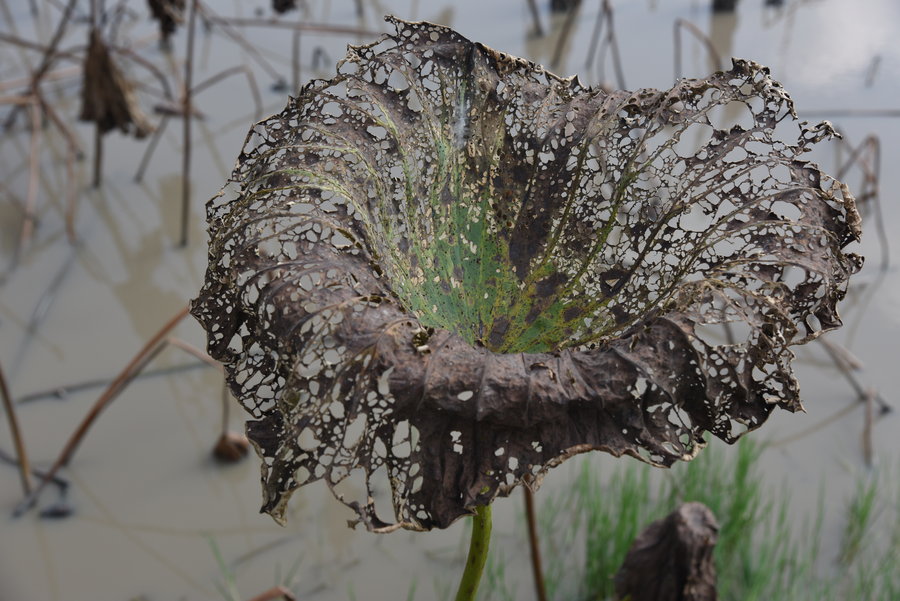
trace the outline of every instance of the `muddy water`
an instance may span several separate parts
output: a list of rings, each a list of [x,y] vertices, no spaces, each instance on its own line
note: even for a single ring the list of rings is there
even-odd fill
[[[245,599],[275,584],[296,565],[296,589],[304,599],[397,599],[415,585],[417,599],[447,598],[461,566],[463,523],[442,532],[377,536],[345,528],[351,515],[318,485],[295,494],[288,526],[282,529],[260,514],[257,458],[226,467],[209,459],[220,421],[221,376],[183,351],[170,346],[150,367],[180,371],[137,380],[100,418],[64,475],[70,482],[68,500],[75,513],[65,520],[41,520],[34,511],[19,520],[0,520],[0,599],[217,599],[227,578],[212,549],[217,548]],[[230,170],[255,111],[245,78],[233,77],[198,95],[196,101],[205,118],[194,125],[190,245],[178,249],[182,123],[170,121],[142,184],[132,181],[146,144],[114,134],[105,138],[104,186],[90,189],[90,160],[79,163],[78,247],[67,243],[64,231],[64,145],[58,135],[46,133],[42,146],[37,230],[31,244],[15,259],[26,179],[29,136],[20,126],[0,139],[0,264],[5,275],[0,288],[0,356],[15,398],[114,376],[140,348],[199,288],[206,262],[202,201],[216,192]],[[622,1],[613,3],[626,86],[668,87],[673,80],[673,22],[688,19],[709,35],[722,57],[743,56],[769,65],[811,119],[831,117],[854,145],[873,132],[882,140],[883,226],[894,232],[900,220],[893,192],[897,189],[900,119],[844,116],[836,110],[896,109],[900,80],[900,9],[893,0],[784,2],[782,7],[766,7],[761,0],[743,0],[736,14],[713,16],[700,0]],[[799,519],[824,485],[828,509],[840,510],[864,466],[860,440],[864,418],[861,408],[809,434],[807,429],[854,402],[854,394],[818,347],[799,352],[798,369],[808,414],[775,416],[759,435],[777,443],[762,456],[765,478],[791,489]],[[357,16],[353,2],[308,2],[308,20],[383,30],[380,14],[438,21],[488,45],[544,63],[552,61],[565,19],[546,13],[546,2],[539,2],[546,37],[533,36],[526,2],[364,2],[364,16]],[[869,260],[843,310],[847,327],[831,337],[848,346],[866,367],[860,379],[896,403],[900,284],[895,268],[879,275],[880,248],[871,217],[860,250]],[[48,466],[102,389],[90,387],[19,404],[19,415],[33,463]],[[286,93],[271,90],[274,78],[258,67],[240,47],[220,34],[198,36],[197,81],[238,63],[252,67],[261,88],[265,114],[281,109]],[[580,74],[585,82],[616,81],[610,54],[587,70],[585,63],[599,3],[586,0],[555,71]],[[521,500],[498,500],[494,549],[506,556],[510,581],[520,580],[519,599],[529,595],[522,531],[517,526]],[[0,0],[2,30],[35,40],[49,40],[59,11],[46,3],[33,18],[26,2]],[[366,39],[309,33],[300,43],[302,78],[326,74],[346,45]],[[242,30],[274,68],[290,82],[290,33],[249,28]],[[897,414],[876,422],[873,439],[877,463],[896,465],[900,457]],[[40,61],[37,53],[0,45],[0,81],[17,77]],[[78,79],[70,78],[46,85],[48,97],[72,122],[78,110]],[[701,76],[711,65],[702,46],[686,36],[682,51],[684,75]],[[8,515],[21,498],[16,470],[0,466],[0,511]],[[181,63],[185,35],[177,35],[171,59],[150,42],[138,51],[169,73]],[[215,2],[219,13],[252,17],[259,2]],[[123,25],[121,35],[136,41],[154,30],[143,22],[143,5],[134,5],[141,21]],[[204,340],[198,325],[186,320],[174,335],[199,347]],[[546,488],[563,488],[577,465],[566,465],[546,479]],[[72,27],[62,47],[82,45],[86,33],[81,25]],[[77,136],[90,156],[93,140],[91,129],[75,124]],[[816,157],[833,172],[839,154],[833,146]],[[608,471],[616,462],[599,456],[577,459]],[[837,544],[840,521],[827,521],[826,540]],[[5,425],[0,430],[0,449],[13,448]],[[53,504],[59,495],[48,489],[39,507]],[[243,418],[235,404],[230,420],[237,430]],[[892,250],[892,264],[900,264],[900,242]],[[858,171],[847,177],[857,185]]]

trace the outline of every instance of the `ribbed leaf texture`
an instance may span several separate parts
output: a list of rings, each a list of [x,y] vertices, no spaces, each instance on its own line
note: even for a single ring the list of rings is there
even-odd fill
[[[290,493],[311,481],[324,480],[370,530],[441,528],[522,483],[534,488],[549,469],[575,454],[597,449],[663,466],[695,456],[707,431],[728,442],[761,425],[775,406],[794,411],[801,407],[789,349],[841,324],[835,307],[862,259],[842,250],[859,236],[859,217],[848,189],[800,157],[811,145],[834,134],[829,125],[798,123],[791,99],[760,64],[735,59],[733,69],[700,80],[682,79],[672,89],[604,92],[468,40],[446,27],[390,19],[397,31],[369,46],[352,47],[332,80],[310,82],[286,109],[253,127],[228,187],[207,205],[210,228],[209,270],[193,312],[208,331],[210,354],[225,364],[231,389],[253,417],[247,433],[263,459],[264,510],[282,522]],[[379,515],[372,499],[390,488],[394,515]]]

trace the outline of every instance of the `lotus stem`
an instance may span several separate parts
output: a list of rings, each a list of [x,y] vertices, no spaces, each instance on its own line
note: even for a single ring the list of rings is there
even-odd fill
[[[455,601],[474,601],[476,595],[487,558],[492,527],[492,506],[488,504],[476,508],[476,512],[473,518],[473,525],[466,565],[459,586]]]
[[[102,166],[103,144],[103,133],[101,127],[98,122],[95,127],[94,136],[94,150],[93,177],[92,186],[95,188],[99,188],[102,180]]]
[[[528,4],[531,14],[533,20],[533,24],[534,32],[536,36],[543,37],[544,31],[541,22],[538,8],[535,0],[528,0]]]
[[[674,27],[675,49],[673,54],[675,63],[675,78],[678,79],[682,77],[682,70],[681,31],[686,30],[705,46],[710,60],[716,70],[722,70],[724,67],[722,59],[711,39],[700,29],[694,23],[680,18],[675,21]]]
[[[571,36],[573,26],[577,18],[580,11],[580,2],[571,6],[568,10],[568,14],[557,39],[557,43],[551,61],[552,68],[558,68],[560,64],[566,46]]]
[[[544,581],[542,564],[536,519],[536,515],[534,499],[534,493],[526,485],[523,490],[525,500],[526,518],[528,529],[529,543],[531,555],[532,569],[536,596],[539,601],[547,601],[546,589]]]
[[[16,452],[17,463],[20,469],[20,474],[24,495],[30,494],[32,487],[30,477],[31,471],[21,432],[10,393],[9,392],[2,368],[0,368],[0,398],[6,411]]]
[[[194,51],[194,40],[196,15],[198,8],[197,0],[193,0],[189,7],[190,11],[188,19],[187,47],[185,65],[183,104],[184,109],[183,124],[182,204],[181,211],[181,229],[179,246],[184,247],[188,246],[188,240],[190,209],[190,189],[191,139],[192,95],[192,82]]]
[[[28,106],[31,119],[31,134],[29,147],[28,178],[25,209],[17,251],[17,255],[22,255],[29,243],[35,229],[37,196],[39,188],[39,169],[41,134],[41,118],[39,105],[32,96]]]
[[[31,76],[28,88],[30,93],[38,87],[40,82],[43,77],[51,67],[57,54],[58,46],[65,32],[66,28],[76,4],[78,0],[69,0],[65,8],[51,40],[38,67]],[[3,127],[8,129],[15,120],[19,107],[13,107],[4,123]]]
[[[65,164],[66,170],[66,176],[65,195],[66,199],[65,222],[66,233],[70,244],[75,245],[78,241],[75,229],[75,217],[77,206],[77,195],[74,165],[78,155],[78,147],[68,142],[67,147]],[[65,137],[66,132],[60,127]]]
[[[154,131],[143,155],[137,171],[134,178],[134,182],[141,182],[150,159],[163,133],[168,122],[169,117],[165,114],[160,120],[159,124]]]
[[[323,23],[301,22],[280,20],[276,18],[262,18],[224,17],[212,12],[208,6],[204,5],[205,16],[207,21],[215,25],[244,26],[269,27],[285,29],[293,29],[299,31],[307,31],[330,34],[368,36],[378,36],[382,32],[351,26],[347,26]],[[270,71],[277,77],[277,70]]]

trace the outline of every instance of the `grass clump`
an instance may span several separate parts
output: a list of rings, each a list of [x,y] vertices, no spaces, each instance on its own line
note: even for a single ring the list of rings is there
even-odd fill
[[[854,599],[893,601],[900,598],[900,489],[886,490],[875,473],[861,480],[845,505],[840,548],[823,548],[822,539],[824,516],[823,494],[818,494],[819,504],[799,523],[792,516],[788,489],[765,483],[757,468],[761,445],[744,438],[732,454],[715,445],[690,463],[677,466],[662,479],[651,478],[651,467],[631,463],[620,466],[605,482],[586,461],[574,486],[545,498],[540,514],[543,546],[547,549],[546,578],[548,598],[560,601],[604,601],[614,598],[613,578],[636,535],[651,522],[666,515],[682,502],[697,501],[709,506],[721,526],[715,551],[719,598],[724,601],[781,599],[793,601],[824,601]],[[489,580],[485,598],[492,598],[490,589],[498,586],[496,578]]]

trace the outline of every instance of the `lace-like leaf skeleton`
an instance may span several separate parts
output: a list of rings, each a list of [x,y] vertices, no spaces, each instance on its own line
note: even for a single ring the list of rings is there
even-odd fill
[[[728,442],[761,425],[774,408],[801,409],[790,349],[840,325],[836,306],[862,259],[843,250],[859,237],[859,218],[849,189],[801,157],[812,145],[835,134],[830,125],[798,122],[791,98],[765,67],[744,59],[704,79],[683,79],[669,90],[602,91],[466,39],[448,27],[389,19],[397,31],[367,46],[351,47],[331,80],[312,80],[286,108],[252,128],[228,187],[207,205],[211,241],[205,285],[191,310],[208,332],[209,353],[225,365],[230,388],[251,415],[247,433],[262,458],[264,510],[283,522],[287,500],[298,487],[322,479],[370,531],[442,528],[521,484],[536,488],[547,471],[577,453],[599,450],[664,466],[696,456],[706,431]],[[393,507],[375,506],[387,490]]]

